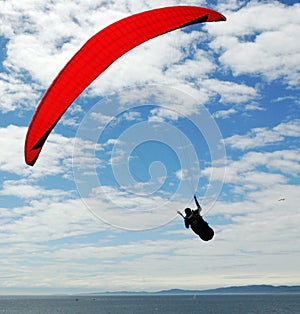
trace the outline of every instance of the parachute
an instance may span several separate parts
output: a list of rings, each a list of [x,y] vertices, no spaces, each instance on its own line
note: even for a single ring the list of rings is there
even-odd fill
[[[47,138],[64,113],[76,98],[104,71],[117,59],[130,50],[146,41],[163,34],[186,26],[204,22],[225,21],[226,19],[223,15],[210,9],[193,6],[174,6],[156,9],[135,14],[111,24],[90,38],[65,66],[50,85],[43,96],[33,116],[28,129],[25,142],[25,162],[33,167]]]

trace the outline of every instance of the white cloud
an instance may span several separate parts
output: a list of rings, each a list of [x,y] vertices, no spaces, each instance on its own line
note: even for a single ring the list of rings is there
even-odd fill
[[[1,149],[0,160],[0,170],[2,171],[19,174],[29,173],[29,171],[25,165],[25,163],[23,155],[23,151],[25,136],[26,129],[22,127],[18,127],[10,124],[7,128],[0,128],[0,145]]]
[[[159,107],[152,110],[151,110],[150,114],[151,114],[149,118],[149,122],[154,122],[161,123],[165,121],[165,119],[169,119],[175,121],[180,117],[180,113],[174,110],[170,110],[166,108]]]
[[[243,195],[247,191],[260,191],[272,187],[273,190],[277,186],[287,184],[289,180],[298,176],[300,172],[300,159],[298,150],[278,150],[280,151],[266,152],[250,152],[244,155],[239,160],[228,160],[225,171],[225,177],[215,175],[215,180],[222,180],[227,187],[235,191],[236,194]],[[212,171],[223,173],[224,170],[222,166],[220,167],[210,168],[206,168],[200,172],[203,176],[210,177]]]
[[[10,219],[7,223],[3,223],[0,230],[0,242],[4,243],[11,242],[17,243],[22,242],[29,243],[46,242],[52,240],[62,239],[67,237],[85,235],[105,229],[105,225],[96,220],[87,209],[80,199],[66,199],[57,201],[54,191],[45,192],[43,200],[38,197],[35,201],[32,200],[28,206],[17,208],[11,208],[9,217]]]
[[[292,120],[286,123],[282,123],[274,127],[274,131],[287,137],[299,137],[300,135],[300,119],[294,119],[296,120]]]
[[[281,134],[265,128],[253,128],[248,134],[243,136],[239,135],[234,135],[226,139],[225,138],[225,143],[233,148],[238,149],[244,150],[247,149],[264,146],[270,144],[277,143],[283,140],[284,138]]]
[[[114,117],[106,115],[103,115],[103,114],[99,112],[100,113],[96,112],[92,112],[90,115],[91,118],[98,123],[99,123],[99,127],[103,125],[105,125],[109,123]]]
[[[188,170],[185,169],[181,169],[177,171],[176,172],[176,176],[179,180],[183,180],[183,179],[187,178],[187,177],[189,173],[188,174]]]
[[[300,121],[297,119],[285,123],[281,123],[270,130],[264,127],[258,128],[253,129],[245,135],[234,135],[230,137],[225,139],[225,143],[231,147],[235,149],[239,149],[244,150],[253,148],[258,147],[262,147],[271,144],[275,144],[283,141],[285,137],[300,137]]]
[[[117,139],[109,138],[111,139],[106,140],[108,141],[102,146],[107,146],[114,145],[112,146],[116,145],[120,145],[122,143]]]
[[[256,103],[249,103],[251,104],[247,104],[245,107],[245,110],[250,111],[263,111],[267,110],[260,105]]]
[[[124,113],[123,118],[124,119],[127,121],[138,121],[141,117],[141,116],[140,112],[138,112],[130,111],[132,112],[128,112]]]
[[[49,176],[59,175],[65,178],[71,177],[73,181],[73,177],[72,172],[73,162],[75,167],[83,167],[87,169],[91,167],[94,169],[95,163],[100,161],[94,158],[90,159],[90,152],[100,151],[102,150],[102,146],[88,141],[83,141],[77,137],[76,142],[76,151],[75,148],[75,139],[67,137],[54,133],[50,135],[41,153],[38,161],[33,168],[25,164],[24,155],[24,151],[25,135],[28,128],[11,125],[5,128],[0,128],[0,144],[2,148],[0,156],[0,170],[11,174],[15,174],[25,178],[37,180]],[[73,153],[75,154],[73,159]]]
[[[220,110],[214,113],[213,116],[218,119],[219,118],[225,119],[230,117],[232,115],[237,113],[237,111],[235,109],[231,108],[232,109],[224,110]]]
[[[282,78],[291,86],[296,86],[299,81],[299,70],[300,58],[299,54],[300,46],[298,39],[298,35],[300,31],[299,19],[294,18],[300,14],[300,5],[287,6],[278,2],[269,2],[264,3],[257,1],[251,1],[245,7],[233,12],[228,11],[224,12],[227,17],[227,22],[221,25],[223,27],[213,26],[206,29],[211,33],[217,36],[211,46],[216,49],[222,49],[222,54],[220,58],[221,63],[232,70],[235,75],[247,74],[262,75],[270,81]]]
[[[19,78],[14,76],[13,74],[8,74],[0,73],[0,86],[1,92],[0,111],[4,113],[15,110],[19,108],[30,108],[35,104],[37,99],[39,95],[35,89],[34,84],[27,84]]]
[[[38,199],[51,196],[54,198],[59,199],[65,197],[65,196],[70,194],[69,192],[60,190],[56,190],[46,189],[41,187],[37,185],[29,184],[24,181],[20,180],[16,181],[10,180],[8,181],[4,181],[2,189],[0,192],[0,195],[11,196],[12,196],[24,199]]]
[[[210,80],[205,80],[199,84],[211,91],[213,91],[221,97],[221,102],[228,103],[235,103],[235,104],[252,100],[253,98],[257,97],[257,91],[252,87],[248,86],[244,84],[239,84],[232,82],[213,79],[208,79]]]

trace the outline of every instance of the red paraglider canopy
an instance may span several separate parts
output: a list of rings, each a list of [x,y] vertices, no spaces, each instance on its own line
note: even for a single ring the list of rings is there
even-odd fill
[[[91,84],[97,77],[117,59],[130,50],[144,42],[152,38],[182,27],[203,22],[222,21],[227,20],[223,15],[210,9],[192,6],[174,6],[147,11],[127,17],[108,26],[89,39],[77,53],[72,58],[61,71],[46,91],[39,104],[29,126],[26,138],[25,147],[25,160],[28,165],[34,165],[45,142],[51,131],[64,113],[71,104],[87,86]]]

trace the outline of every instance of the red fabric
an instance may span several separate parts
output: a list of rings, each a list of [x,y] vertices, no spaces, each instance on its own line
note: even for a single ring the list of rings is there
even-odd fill
[[[30,123],[27,134],[25,145],[25,160],[27,164],[33,165],[37,159],[43,145],[49,134],[63,114],[71,104],[89,84],[93,81],[111,64],[125,53],[132,49],[136,46],[150,39],[183,26],[194,23],[227,20],[224,16],[219,13],[209,9],[191,6],[176,6],[152,10],[133,15],[112,24],[102,30],[87,41],[84,45],[65,66],[52,83],[42,98]],[[199,21],[200,17],[204,19]]]

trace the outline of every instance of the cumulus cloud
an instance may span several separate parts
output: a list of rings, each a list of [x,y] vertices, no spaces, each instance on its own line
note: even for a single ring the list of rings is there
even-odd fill
[[[214,113],[213,116],[216,118],[220,118],[224,119],[228,118],[232,115],[237,113],[237,111],[235,109],[231,108],[232,109],[224,110],[220,110]]]
[[[248,74],[257,75],[261,75],[270,81],[282,78],[292,87],[296,87],[299,82],[299,66],[300,62],[299,51],[300,47],[297,39],[300,28],[299,20],[294,18],[300,13],[300,4],[295,4],[291,6],[287,6],[278,2],[266,2],[252,1],[237,11],[228,11],[224,13],[228,18],[228,23],[224,23],[223,27],[213,26],[207,30],[217,37],[210,46],[214,48],[223,50],[219,60],[224,66],[232,70],[235,75]]]
[[[46,189],[38,185],[30,184],[29,184],[25,181],[20,180],[16,181],[12,180],[8,180],[3,182],[3,186],[1,192],[0,190],[0,195],[11,196],[17,197],[23,199],[38,199],[52,196],[53,198],[60,199],[68,195],[70,195],[70,192],[65,191],[61,190],[56,190]]]
[[[282,186],[291,182],[299,175],[300,171],[299,161],[300,161],[298,150],[280,150],[272,152],[249,152],[236,160],[228,160],[226,166],[225,171],[221,165],[214,168],[209,167],[202,170],[201,175],[209,177],[212,171],[221,172],[225,172],[225,176],[215,177],[216,180],[222,180],[226,187],[233,190],[235,194],[244,195],[246,191],[262,191],[269,188],[276,189],[276,186]]]
[[[5,128],[0,128],[0,143],[1,147],[0,162],[0,170],[3,171],[19,174],[28,173],[28,171],[25,166],[23,155],[23,144],[25,139],[25,135],[26,129],[23,127],[19,127],[14,125],[10,125]]]
[[[0,111],[4,113],[17,110],[19,108],[31,108],[36,102],[38,98],[39,94],[35,89],[34,84],[28,84],[19,78],[14,75],[10,75],[6,73],[0,73],[0,84],[1,94]]]
[[[278,143],[284,140],[285,137],[299,137],[300,133],[300,121],[297,119],[285,123],[281,123],[272,129],[264,128],[265,127],[259,128],[255,128],[251,130],[248,134],[244,135],[234,135],[226,139],[225,138],[225,143],[235,149],[239,149],[244,150]]]
[[[235,104],[244,102],[249,101],[257,96],[257,92],[254,87],[250,87],[244,84],[240,84],[232,82],[224,81],[213,79],[203,81],[202,85],[212,91],[215,91],[218,96],[219,94],[221,98],[221,102],[228,103],[235,103]]]
[[[65,178],[71,177],[73,181],[72,170],[73,167],[83,167],[87,169],[95,167],[95,158],[90,160],[90,151],[94,152],[103,150],[102,146],[89,141],[84,141],[79,138],[71,138],[55,133],[51,134],[41,153],[39,160],[34,167],[30,167],[25,164],[24,155],[24,151],[25,135],[27,131],[27,127],[21,127],[13,125],[6,127],[0,128],[0,143],[2,150],[0,157],[0,170],[6,173],[15,174],[31,180],[36,180],[50,176],[54,176],[59,175]]]
[[[32,200],[27,206],[11,208],[8,221],[2,225],[0,232],[0,242],[12,242],[17,243],[21,242],[30,243],[44,242],[61,239],[67,237],[84,235],[95,232],[99,232],[105,229],[105,225],[96,220],[86,208],[83,202],[79,199],[65,198],[63,202],[62,199],[58,200],[54,195],[55,191],[51,195],[49,190],[48,193],[44,193],[44,198],[40,200],[39,196],[35,201]],[[0,218],[5,221],[5,215]],[[37,195],[31,195],[33,199]]]

